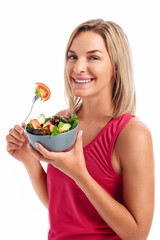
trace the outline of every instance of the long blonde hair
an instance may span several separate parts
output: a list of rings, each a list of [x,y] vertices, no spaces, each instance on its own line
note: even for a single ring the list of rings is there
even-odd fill
[[[69,50],[74,38],[82,31],[92,31],[97,33],[101,35],[105,41],[106,47],[112,63],[113,67],[113,72],[115,81],[113,89],[112,98],[114,106],[114,110],[112,116],[113,117],[119,117],[124,113],[135,114],[136,102],[135,89],[133,77],[132,61],[130,48],[127,37],[121,27],[115,23],[110,21],[105,21],[101,19],[95,19],[83,23],[78,26],[72,33],[69,39],[66,50],[65,59],[65,63],[67,63],[68,50]],[[82,99],[73,95],[71,89],[70,85],[65,72],[64,78],[65,80],[65,94],[66,98],[69,108],[70,113],[74,113],[81,107],[82,103]]]

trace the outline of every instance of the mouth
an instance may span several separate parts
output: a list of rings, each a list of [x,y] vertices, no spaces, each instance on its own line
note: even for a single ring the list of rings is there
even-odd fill
[[[81,78],[73,78],[72,76],[72,79],[75,83],[80,84],[86,84],[91,82],[96,78],[83,78],[85,77]]]

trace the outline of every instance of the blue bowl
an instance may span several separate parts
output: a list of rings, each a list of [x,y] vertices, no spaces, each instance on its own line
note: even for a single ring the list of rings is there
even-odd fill
[[[68,149],[74,144],[77,136],[78,126],[78,124],[75,128],[67,132],[62,133],[52,137],[49,135],[35,135],[30,133],[25,129],[26,134],[29,140],[29,141],[34,149],[38,151],[37,147],[35,145],[36,142],[38,142],[44,146],[47,150],[52,151],[58,152],[67,150]]]

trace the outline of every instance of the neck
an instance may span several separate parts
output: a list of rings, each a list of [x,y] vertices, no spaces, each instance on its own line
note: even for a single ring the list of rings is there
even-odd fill
[[[86,122],[93,122],[98,121],[96,122],[106,119],[107,115],[110,119],[112,112],[113,114],[113,105],[112,100],[108,100],[108,97],[107,100],[100,98],[101,99],[93,98],[92,99],[86,98],[81,99],[83,100],[82,106],[78,114],[79,115],[78,117],[82,119]]]

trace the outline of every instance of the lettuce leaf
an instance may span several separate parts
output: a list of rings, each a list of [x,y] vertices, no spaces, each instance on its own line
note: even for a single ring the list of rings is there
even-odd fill
[[[26,126],[26,130],[29,132],[30,129],[33,128],[31,124],[29,122]]]
[[[74,114],[72,116],[68,121],[69,124],[70,122],[71,126],[70,130],[73,129],[78,125],[79,121],[77,118],[77,116],[78,115]]]
[[[40,96],[42,102],[42,98],[39,91],[37,87],[35,89],[35,94],[39,96]]]
[[[57,126],[54,126],[53,130],[49,135],[52,137],[61,133],[59,130]]]

